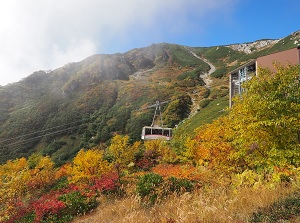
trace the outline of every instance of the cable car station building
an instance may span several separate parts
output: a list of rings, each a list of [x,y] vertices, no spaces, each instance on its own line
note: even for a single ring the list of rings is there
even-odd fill
[[[289,64],[293,65],[300,64],[300,45],[299,47],[271,54],[254,59],[249,61],[238,68],[234,70],[229,73],[229,106],[232,107],[232,98],[237,95],[241,94],[243,91],[242,84],[253,76],[257,74],[258,67],[269,68],[274,71],[273,62],[277,62],[284,66]]]

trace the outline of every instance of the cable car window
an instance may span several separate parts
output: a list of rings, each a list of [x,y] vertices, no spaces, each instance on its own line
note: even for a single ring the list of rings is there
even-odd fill
[[[151,128],[146,128],[146,132],[145,133],[146,135],[150,135],[151,133]]]

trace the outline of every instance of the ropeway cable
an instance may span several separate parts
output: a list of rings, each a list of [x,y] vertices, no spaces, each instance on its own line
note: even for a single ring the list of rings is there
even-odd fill
[[[30,133],[15,137],[7,139],[0,141],[0,144],[4,143],[8,141],[19,139],[25,137],[33,135],[44,132],[58,128],[69,125],[81,122],[82,121],[77,121],[75,122],[68,123],[66,124],[60,125],[46,129],[41,130]]]
[[[38,136],[32,138],[26,139],[22,141],[12,143],[4,145],[4,146],[1,147],[5,147],[18,145],[22,145],[22,144],[30,142],[35,141],[40,138],[46,137],[47,136],[54,135],[56,134],[65,132],[73,129],[77,127],[75,126],[68,128],[53,132],[52,132]]]

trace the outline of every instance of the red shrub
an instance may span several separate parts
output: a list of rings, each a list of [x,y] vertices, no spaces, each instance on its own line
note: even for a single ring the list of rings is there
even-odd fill
[[[143,158],[139,160],[136,164],[136,166],[143,170],[148,170],[152,167],[157,163],[157,161],[152,159],[148,159],[144,157]]]
[[[116,172],[112,172],[112,173],[105,174],[101,176],[101,178],[95,180],[95,185],[94,183],[93,189],[98,191],[101,192],[113,192],[117,190],[120,185],[119,180],[119,176]]]
[[[50,215],[58,214],[66,207],[64,203],[62,201],[58,200],[58,197],[62,194],[58,192],[53,192],[55,193],[50,193],[43,196],[37,200],[33,201],[31,204],[31,205],[36,216],[36,222],[40,222],[43,218],[44,217],[46,217]]]

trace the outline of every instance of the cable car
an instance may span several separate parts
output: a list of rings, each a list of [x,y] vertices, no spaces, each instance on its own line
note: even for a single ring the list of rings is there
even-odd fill
[[[166,140],[170,140],[172,136],[172,128],[168,128],[156,126],[144,126],[142,130],[142,132],[141,139],[144,140],[162,139]]]
[[[160,105],[164,104],[169,102],[171,100],[162,102],[156,101],[156,104],[149,106],[143,109],[139,109],[142,110],[147,109],[155,107],[155,111],[152,122],[151,126],[144,126],[142,129],[141,139],[144,140],[150,140],[159,139],[170,140],[172,137],[172,128],[165,127],[163,126],[161,110]],[[161,125],[155,125],[155,122],[158,122],[158,118],[159,116],[160,124]]]

